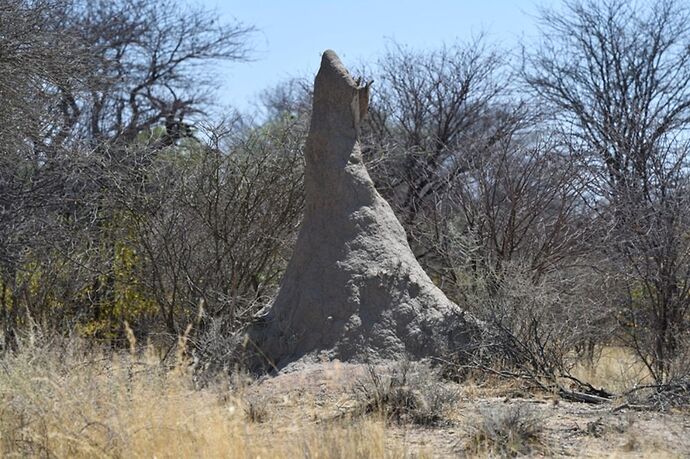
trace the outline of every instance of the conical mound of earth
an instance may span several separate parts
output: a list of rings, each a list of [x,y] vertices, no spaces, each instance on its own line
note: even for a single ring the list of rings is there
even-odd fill
[[[266,367],[280,368],[296,360],[312,357],[357,361],[377,359],[418,358],[443,355],[466,345],[476,327],[476,322],[442,293],[432,282],[416,260],[408,244],[405,232],[389,205],[377,192],[364,164],[358,139],[360,119],[366,114],[369,97],[369,86],[360,86],[345,69],[335,52],[328,50],[323,53],[320,69],[315,79],[312,118],[305,150],[305,214],[293,255],[288,265],[277,297],[265,315],[249,329],[246,342]]]

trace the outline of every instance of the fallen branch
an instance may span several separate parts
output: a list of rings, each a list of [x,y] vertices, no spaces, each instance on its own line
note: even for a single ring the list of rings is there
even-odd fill
[[[451,366],[459,370],[474,369],[503,378],[527,381],[544,391],[558,394],[562,399],[575,402],[595,404],[603,404],[610,403],[616,395],[604,389],[597,389],[588,383],[584,383],[572,376],[564,376],[568,379],[585,388],[592,393],[568,390],[564,388],[559,384],[553,381],[547,383],[541,382],[537,376],[529,372],[520,373],[503,370],[498,370],[481,364],[467,365],[456,364],[444,359],[434,357],[432,360]]]
[[[594,404],[601,404],[610,403],[612,399],[605,397],[584,393],[582,392],[570,391],[560,388],[558,392],[559,396],[565,400],[577,402],[587,403]]]

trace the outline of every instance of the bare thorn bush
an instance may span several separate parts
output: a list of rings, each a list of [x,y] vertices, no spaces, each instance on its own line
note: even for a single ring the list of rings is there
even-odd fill
[[[543,429],[545,421],[524,405],[512,405],[508,406],[481,410],[479,417],[474,420],[472,424],[466,426],[468,437],[464,445],[465,452],[473,456],[508,457],[522,456],[544,451]]]
[[[409,422],[420,425],[442,425],[450,422],[447,417],[450,409],[457,403],[458,393],[443,382],[439,372],[424,364],[403,361],[390,368],[383,369],[370,364],[367,368],[368,373],[366,377],[357,381],[354,390],[355,397],[359,404],[357,414],[379,414],[390,420],[399,423],[405,423]]]

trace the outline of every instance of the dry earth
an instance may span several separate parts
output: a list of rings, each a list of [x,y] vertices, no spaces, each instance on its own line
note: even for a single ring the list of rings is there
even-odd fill
[[[542,446],[531,454],[538,457],[690,457],[690,411],[665,413],[632,411],[628,409],[615,409],[621,404],[614,402],[609,405],[592,405],[562,401],[548,394],[529,394],[508,383],[496,385],[494,381],[485,387],[470,383],[459,384],[448,383],[450,389],[457,391],[457,402],[442,426],[428,427],[390,422],[387,427],[386,437],[389,444],[402,445],[411,457],[463,457],[468,455],[464,447],[472,427],[488,411],[519,405],[524,406],[543,423]],[[347,422],[348,416],[357,411],[358,402],[353,387],[359,382],[367,380],[368,368],[364,365],[342,363],[336,361],[317,364],[295,364],[274,377],[267,377],[246,387],[245,397],[262,408],[271,419],[292,419],[300,424],[313,423]],[[378,366],[378,372],[385,373],[389,368]]]

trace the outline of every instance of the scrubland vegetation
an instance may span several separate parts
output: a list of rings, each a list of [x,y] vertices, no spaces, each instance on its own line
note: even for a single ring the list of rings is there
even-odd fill
[[[379,192],[391,203],[423,268],[450,298],[490,326],[474,345],[433,358],[425,369],[403,364],[391,371],[363,366],[353,370],[337,400],[286,386],[283,402],[246,376],[232,352],[234,338],[273,297],[292,249],[303,210],[302,149],[309,121],[311,76],[296,78],[265,91],[253,115],[212,106],[214,65],[221,61],[241,62],[250,58],[255,29],[242,23],[219,23],[211,13],[165,0],[4,0],[0,2],[0,326],[0,455],[11,457],[235,457],[399,457],[405,455],[584,455],[572,443],[587,445],[598,455],[687,455],[690,350],[690,12],[685,2],[566,1],[558,8],[540,13],[541,36],[510,50],[497,47],[484,37],[423,50],[392,42],[376,61],[359,63],[362,77],[376,81],[361,138],[364,157]]]
[[[390,367],[341,364],[326,368],[314,367],[259,382],[240,370],[200,385],[182,340],[168,358],[152,345],[131,344],[132,349],[120,351],[96,349],[84,339],[33,335],[20,338],[17,351],[0,359],[0,450],[4,457],[308,457],[328,458],[461,456],[466,457],[564,456],[613,457],[683,457],[688,450],[687,416],[676,410],[664,414],[558,401],[556,394],[540,392],[514,381],[474,376],[459,384],[446,380],[425,364],[403,362]]]
[[[195,390],[193,378],[182,360],[170,368],[162,364],[153,349],[145,348],[141,354],[104,354],[82,347],[74,341],[23,342],[21,351],[3,359],[0,380],[0,451],[4,457],[345,457],[398,457],[402,449],[393,444],[384,447],[384,423],[376,419],[364,419],[348,424],[321,425],[298,419],[267,419],[273,412],[256,417],[256,409],[244,395],[245,382],[238,377],[203,391]]]

